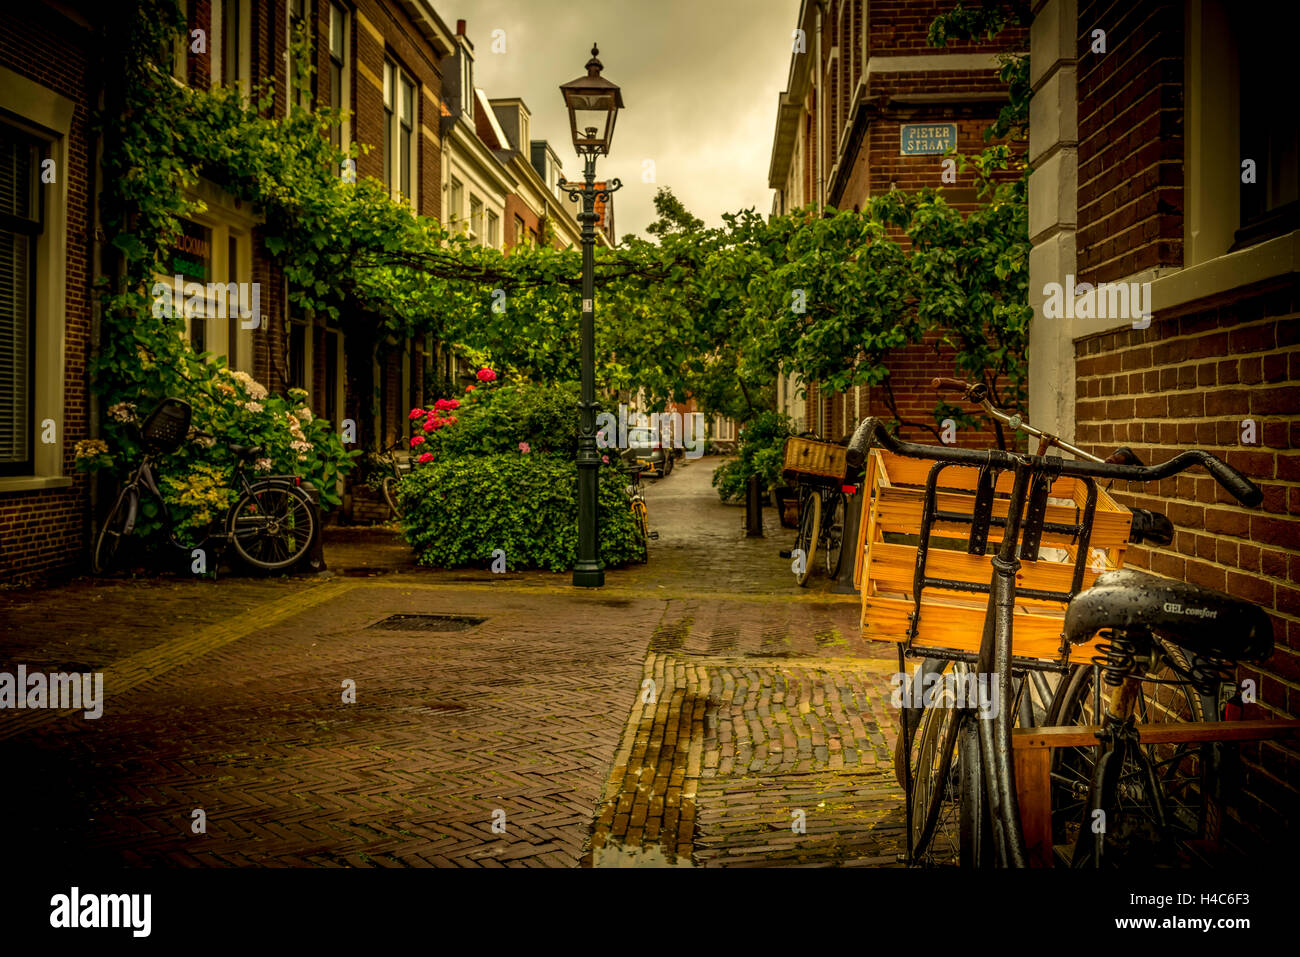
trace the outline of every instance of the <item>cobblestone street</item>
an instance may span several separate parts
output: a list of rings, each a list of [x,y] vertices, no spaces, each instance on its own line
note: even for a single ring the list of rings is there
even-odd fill
[[[893,865],[902,825],[901,794],[888,767],[895,726],[887,703],[894,649],[858,637],[856,599],[832,594],[824,577],[799,590],[778,551],[793,540],[768,509],[764,539],[745,539],[742,509],[720,505],[708,481],[716,458],[686,463],[647,491],[652,528],[660,532],[648,565],[610,572],[602,592],[576,592],[563,574],[421,570],[400,538],[383,529],[334,529],[326,545],[330,571],[316,579],[80,580],[53,589],[0,592],[5,670],[104,672],[105,705],[101,719],[40,709],[0,714],[0,761],[23,772],[2,798],[5,819],[22,823],[15,841],[105,864],[191,866],[362,866]]]

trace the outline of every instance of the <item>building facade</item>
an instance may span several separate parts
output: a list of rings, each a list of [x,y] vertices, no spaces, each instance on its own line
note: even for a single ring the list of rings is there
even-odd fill
[[[1261,508],[1243,508],[1199,469],[1152,486],[1112,489],[1123,504],[1159,510],[1179,528],[1171,548],[1130,547],[1126,564],[1243,596],[1271,611],[1278,648],[1266,665],[1238,667],[1238,679],[1254,681],[1259,701],[1246,705],[1246,717],[1293,717],[1300,713],[1300,385],[1300,118],[1283,96],[1288,59],[1275,25],[1249,8],[1216,0],[1103,2],[1048,0],[1036,4],[1031,33],[1030,232],[1031,234],[1030,420],[1101,456],[1127,444],[1146,462],[1163,462],[1185,448],[1206,448],[1253,479],[1265,493]],[[1245,797],[1231,834],[1244,844],[1258,835],[1295,838],[1299,750],[1287,739],[1245,747]],[[1089,287],[1136,283],[1144,308],[1097,309],[1105,301]],[[1078,293],[1056,309],[1049,299],[1060,287]]]
[[[946,183],[943,153],[951,146],[972,154],[985,147],[984,133],[1007,100],[1007,89],[999,77],[998,53],[1025,51],[1028,38],[1024,28],[1006,29],[993,42],[955,43],[936,49],[927,44],[927,28],[938,14],[951,10],[952,3],[939,0],[803,0],[792,36],[792,52],[786,90],[780,94],[769,176],[775,216],[806,207],[860,210],[870,197],[892,189],[942,188],[949,204],[965,210],[977,202],[973,180],[968,174]],[[858,386],[836,396],[791,374],[778,376],[778,408],[793,419],[797,431],[810,430],[836,440],[866,414],[892,418],[883,387]],[[895,408],[902,421],[932,423],[936,397],[928,382],[935,376],[953,376],[953,354],[934,337],[900,349],[888,362]],[[957,444],[988,445],[992,435],[961,431]],[[930,432],[903,427],[905,438],[934,440]]]

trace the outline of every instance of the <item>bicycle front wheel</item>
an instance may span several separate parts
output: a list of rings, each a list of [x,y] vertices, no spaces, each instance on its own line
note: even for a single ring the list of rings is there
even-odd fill
[[[647,509],[644,501],[637,499],[632,502],[632,508],[636,532],[640,545],[639,561],[643,563],[648,562],[648,548],[649,534]]]
[[[400,478],[396,476],[386,476],[382,483],[382,492],[394,518],[401,519],[402,513],[399,502],[398,492],[400,485]]]
[[[796,581],[799,586],[804,587],[811,575],[821,526],[821,496],[818,491],[806,486],[801,492],[799,530],[794,552]]]
[[[130,536],[134,526],[138,509],[139,497],[138,491],[134,485],[129,485],[121,491],[99,531],[92,555],[92,572],[97,575],[102,574],[114,566],[119,556],[125,539]]]
[[[838,574],[842,558],[842,550],[845,526],[846,498],[841,490],[837,489],[827,494],[825,521],[823,536],[825,540],[825,563],[828,576],[833,579]]]
[[[249,493],[242,496],[229,514],[228,533],[236,552],[250,566],[267,571],[285,570],[300,561],[309,549],[316,527],[313,504],[309,498],[297,488],[287,485],[263,483],[253,485]]]

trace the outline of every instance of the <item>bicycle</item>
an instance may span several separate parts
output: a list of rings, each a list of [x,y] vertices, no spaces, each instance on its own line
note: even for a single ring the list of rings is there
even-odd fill
[[[403,448],[400,440],[384,450],[380,455],[386,473],[382,479],[381,488],[385,501],[388,505],[394,518],[401,520],[402,512],[400,507],[399,490],[401,482],[411,468],[409,458],[403,463],[396,454]]]
[[[1186,451],[1158,466],[1144,466],[1125,448],[1104,461],[991,406],[985,387],[935,379],[936,387],[957,388],[994,418],[1039,439],[1039,454],[932,447],[897,440],[874,417],[863,421],[850,443],[849,464],[860,469],[874,444],[900,456],[933,460],[925,490],[907,643],[898,644],[900,672],[920,624],[923,588],[957,589],[989,595],[978,654],[928,652],[922,671],[940,675],[951,660],[955,671],[990,677],[1003,690],[991,720],[981,720],[973,709],[952,700],[922,709],[919,746],[913,754],[915,706],[900,708],[900,737],[895,759],[906,793],[906,859],[911,862],[948,854],[964,866],[1026,866],[1028,853],[1021,820],[1012,755],[1012,727],[1083,716],[1080,669],[1092,669],[1114,688],[1090,771],[1084,808],[1089,813],[1074,834],[1073,863],[1099,865],[1111,849],[1137,831],[1138,805],[1150,810],[1157,829],[1167,832],[1172,817],[1164,812],[1167,793],[1179,794],[1173,773],[1158,776],[1157,767],[1187,771],[1185,753],[1157,763],[1139,742],[1135,720],[1158,709],[1143,705],[1141,662],[1170,668],[1176,683],[1190,683],[1199,693],[1236,661],[1268,656],[1272,647],[1271,627],[1262,609],[1233,597],[1131,570],[1103,572],[1087,592],[1081,588],[1096,499],[1095,478],[1151,482],[1200,465],[1243,504],[1256,506],[1263,498],[1256,486],[1222,461],[1202,450]],[[1080,479],[1088,490],[1087,503],[1074,523],[1052,525],[1052,533],[1073,535],[1077,549],[1068,589],[1022,589],[1028,599],[1067,603],[1059,661],[1012,657],[1019,560],[1037,561],[1051,484],[1062,475]],[[969,554],[983,554],[990,523],[1003,531],[988,585],[948,581],[926,573],[930,533],[937,520],[971,526]],[[951,466],[980,469],[972,515],[937,509],[938,475]],[[1134,509],[1130,540],[1169,544],[1173,525],[1157,513]],[[1201,617],[1190,622],[1168,610],[1173,605],[1248,623],[1247,637],[1209,634]],[[1096,645],[1094,664],[1070,667],[1070,649],[1100,634],[1108,640]],[[1004,518],[991,516],[998,474],[1011,473]],[[1095,832],[1096,811],[1111,823],[1098,838]],[[1076,457],[1073,461],[1045,453],[1054,446]],[[1051,689],[1046,673],[1069,676]],[[1077,795],[1060,781],[1057,799]],[[1062,801],[1057,818],[1063,822],[1073,813]]]
[[[245,564],[263,571],[282,571],[298,563],[307,552],[317,531],[314,504],[300,488],[298,476],[265,476],[250,480],[244,470],[245,463],[259,457],[264,450],[259,446],[227,445],[237,458],[231,483],[240,493],[223,518],[193,542],[181,541],[154,474],[154,462],[159,456],[176,451],[189,432],[191,407],[180,399],[166,398],[158,405],[138,432],[144,455],[124,483],[98,533],[92,555],[92,573],[99,575],[115,566],[124,542],[134,533],[143,493],[152,496],[162,517],[170,545],[187,552],[215,540],[220,546],[229,543]]]
[[[649,530],[648,513],[640,481],[641,476],[649,468],[644,462],[635,461],[623,467],[625,472],[629,477],[631,483],[625,488],[630,498],[634,524],[640,548],[638,561],[642,563],[648,562],[648,541],[658,539],[658,532]]]
[[[806,587],[811,575],[819,544],[823,547],[823,559],[828,577],[833,578],[838,574],[841,561],[847,501],[842,487],[799,481],[797,485],[799,500],[798,514],[799,518],[796,542],[792,554],[796,555],[796,579],[799,586]]]

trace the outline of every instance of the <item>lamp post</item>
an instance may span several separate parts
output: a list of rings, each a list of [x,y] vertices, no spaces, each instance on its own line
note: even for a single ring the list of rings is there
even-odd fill
[[[582,291],[580,335],[581,391],[579,406],[579,435],[576,459],[578,471],[578,551],[573,573],[574,587],[602,587],[605,574],[598,558],[597,507],[598,469],[601,464],[596,442],[596,407],[594,385],[594,252],[597,216],[595,212],[595,201],[607,202],[612,193],[622,186],[618,179],[611,180],[598,191],[595,185],[595,157],[608,154],[618,110],[624,107],[619,87],[601,76],[603,66],[598,57],[598,48],[593,44],[592,57],[586,65],[587,74],[560,86],[568,111],[575,150],[584,160],[584,187],[570,187],[565,180],[559,184],[571,200],[583,204],[578,219],[582,227]]]

